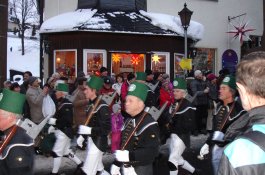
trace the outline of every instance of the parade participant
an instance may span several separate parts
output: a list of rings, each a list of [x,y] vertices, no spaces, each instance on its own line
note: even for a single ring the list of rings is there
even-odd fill
[[[109,108],[107,104],[102,100],[98,98],[100,98],[98,95],[98,90],[102,87],[103,83],[103,79],[99,77],[92,76],[87,82],[84,92],[87,99],[89,99],[90,110],[93,109],[93,106],[97,108],[93,111],[92,110],[92,115],[90,121],[86,127],[85,124],[79,126],[78,134],[84,135],[88,135],[87,148],[87,152],[86,159],[82,168],[81,169],[81,174],[94,175],[103,172],[104,168],[102,161],[103,153],[106,152],[108,144],[108,135],[111,130],[111,120]],[[81,147],[84,140],[83,136],[79,136],[77,140],[77,144]],[[96,104],[99,99],[99,101],[98,106]]]
[[[147,86],[148,87],[148,91],[147,96],[145,102],[145,106],[147,107],[151,107],[156,105],[157,103],[156,101],[154,92]],[[146,84],[146,78],[147,76],[145,72],[136,72],[136,81],[141,83]]]
[[[137,82],[133,82],[129,87],[125,105],[126,112],[131,116],[125,121],[122,132],[122,139],[121,150],[118,150],[114,153],[116,160],[111,167],[111,174],[114,175],[120,173],[120,167],[122,162],[125,168],[122,168],[121,170],[124,170],[124,175],[127,170],[132,170],[134,169],[137,175],[153,175],[153,169],[152,164],[155,158],[158,154],[159,140],[159,130],[156,120],[155,122],[151,115],[144,111],[145,105],[144,103],[146,99],[148,91],[148,87],[144,84]]]
[[[78,166],[78,167],[82,166],[82,162],[81,161],[73,152],[70,148],[71,144],[71,140],[74,136],[72,126],[73,128],[73,106],[71,102],[66,98],[65,98],[69,91],[68,85],[63,83],[59,83],[58,85],[57,83],[55,95],[58,103],[57,104],[57,110],[54,117],[49,119],[48,124],[52,125],[48,130],[49,133],[54,132],[55,134],[56,140],[54,145],[52,149],[53,163],[53,168],[51,174],[58,174],[58,173],[62,160],[63,157],[66,157],[70,159],[75,162]]]
[[[161,147],[161,149],[165,148],[169,149],[169,155],[168,164],[170,171],[170,175],[178,175],[178,168],[180,167],[188,171],[193,174],[198,174],[194,167],[182,157],[183,151],[184,153],[185,148],[190,146],[190,139],[191,129],[194,128],[194,120],[196,108],[192,106],[192,105],[185,97],[187,94],[187,85],[185,80],[181,78],[176,78],[173,82],[173,92],[175,101],[173,105],[169,109],[169,122],[168,126],[170,134],[170,137],[167,139],[166,144]]]
[[[236,96],[236,87],[235,78],[232,76],[226,76],[223,80],[220,86],[219,94],[219,98],[221,101],[216,106],[213,111],[213,130],[214,132],[208,138],[206,142],[203,146],[200,151],[200,156],[202,156],[198,158],[203,158],[203,156],[209,153],[209,146],[213,147],[212,152],[212,163],[214,174],[217,174],[217,171],[224,147],[224,145],[220,145],[220,143],[218,143],[218,140],[222,141],[223,140],[216,137],[220,134],[223,135],[223,133],[226,133],[227,128],[234,122],[238,119],[246,112],[242,107],[242,106],[238,100],[235,100]]]
[[[249,114],[243,116],[248,116],[248,120],[245,125],[242,125],[241,132],[235,139],[233,142],[226,146],[223,153],[218,170],[218,175],[259,175],[264,174],[265,162],[264,164],[265,156],[265,150],[264,146],[265,136],[265,94],[265,68],[265,52],[253,52],[243,57],[242,61],[238,64],[236,72],[236,82],[237,88],[239,92],[243,107]]]
[[[29,175],[33,175],[34,157],[34,150],[33,146],[34,144],[32,139],[26,134],[25,130],[16,125],[17,121],[21,116],[25,99],[25,95],[5,89],[4,88],[2,97],[0,100],[0,130],[4,132],[5,138],[0,144],[1,148],[3,146],[3,150],[1,149],[0,156],[0,175],[17,175],[22,174]],[[8,141],[9,135],[11,139]],[[6,143],[4,147],[4,143]]]

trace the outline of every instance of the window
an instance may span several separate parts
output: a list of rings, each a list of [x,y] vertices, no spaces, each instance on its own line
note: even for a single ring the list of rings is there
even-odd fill
[[[112,73],[115,73],[116,75],[120,73],[139,72],[143,72],[145,68],[145,54],[141,54],[117,53],[113,53],[111,54],[112,66]]]
[[[151,55],[151,68],[153,72],[157,72],[170,74],[169,73],[169,53],[165,52],[153,52],[155,53]]]
[[[83,52],[84,57],[83,62],[83,68],[84,72],[88,75],[94,74],[98,74],[100,69],[102,66],[106,67],[106,51],[104,50],[95,50],[85,49]]]
[[[193,60],[193,64],[194,70],[203,70],[201,71],[212,70],[210,71],[214,72],[214,68],[216,56],[216,50],[211,48],[197,48],[196,55],[194,59]]]
[[[181,58],[182,60],[184,56],[183,54],[175,53],[174,56],[174,73],[175,77],[173,78],[178,77],[180,77],[185,75],[185,73],[183,69],[181,68],[180,64]]]
[[[62,76],[66,77],[70,80],[74,80],[76,76],[77,72],[76,73],[77,59],[77,51],[75,50],[55,50],[54,53],[54,68],[55,72],[57,72]]]

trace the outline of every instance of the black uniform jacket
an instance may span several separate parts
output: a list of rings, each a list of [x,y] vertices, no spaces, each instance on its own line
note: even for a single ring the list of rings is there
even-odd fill
[[[57,111],[55,115],[56,121],[56,128],[57,128],[67,135],[68,137],[72,139],[74,135],[73,128],[73,106],[71,102],[67,99],[66,98],[62,98],[58,100],[58,104]]]
[[[0,175],[33,175],[34,157],[34,150],[33,146],[34,144],[32,139],[26,134],[25,130],[19,127],[18,128],[15,134],[5,149],[0,157]],[[4,133],[7,135],[9,131],[10,133],[10,128],[9,130]]]
[[[92,127],[91,133],[91,137],[94,143],[97,147],[97,148],[103,152],[106,152],[108,144],[107,141],[107,137],[111,130],[111,120],[109,108],[107,104],[106,104],[104,100],[101,100],[98,106],[94,112],[93,111],[93,115],[88,125],[90,127]],[[92,101],[90,101],[90,104],[94,104],[97,99],[97,98]]]
[[[125,148],[125,150],[129,150],[129,160],[131,161],[128,163],[134,166],[142,166],[150,164],[154,161],[154,159],[158,154],[158,150],[160,142],[159,137],[159,128],[156,121],[154,120],[150,114],[147,114],[142,122],[137,129],[135,133],[130,140]],[[122,129],[122,144],[121,146],[123,147],[129,136],[132,132],[142,116],[143,116],[144,110],[133,118],[130,117],[126,120]]]

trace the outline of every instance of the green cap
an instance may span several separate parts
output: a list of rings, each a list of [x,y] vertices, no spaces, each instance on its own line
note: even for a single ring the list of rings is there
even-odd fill
[[[146,86],[145,84],[138,82],[134,82],[129,86],[127,95],[130,95],[135,96],[142,100],[144,103],[145,101],[147,96],[148,90],[147,84]]]
[[[186,81],[182,78],[175,78],[173,82],[173,88],[176,89],[181,89],[186,90],[187,89],[187,85]]]
[[[24,103],[26,98],[24,94],[23,94],[6,89],[4,89],[2,93],[2,97],[0,97],[0,109],[17,114],[22,114]]]
[[[62,83],[58,83],[56,87],[57,92],[58,91],[69,92],[69,88],[68,84]]]
[[[145,72],[136,72],[136,80],[139,80],[146,81],[146,78],[147,76]]]
[[[223,79],[222,84],[227,85],[231,88],[235,90],[236,90],[236,81],[234,76],[229,75],[227,76]]]
[[[95,76],[90,76],[92,77],[88,78],[87,84],[90,88],[98,90],[102,88],[103,84],[104,83],[102,78]]]

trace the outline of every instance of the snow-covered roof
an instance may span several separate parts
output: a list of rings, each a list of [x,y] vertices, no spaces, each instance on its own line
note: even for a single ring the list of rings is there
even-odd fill
[[[165,14],[151,13],[143,11],[135,12],[114,12],[100,13],[95,9],[79,9],[73,12],[64,13],[46,20],[42,25],[40,31],[42,33],[66,32],[71,31],[91,31],[106,32],[125,33],[144,34],[157,35],[161,35],[184,36],[184,31],[179,17]],[[195,21],[191,21],[187,32],[189,38],[196,40],[202,39],[204,31],[203,25]]]

